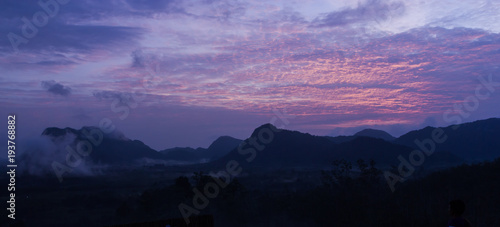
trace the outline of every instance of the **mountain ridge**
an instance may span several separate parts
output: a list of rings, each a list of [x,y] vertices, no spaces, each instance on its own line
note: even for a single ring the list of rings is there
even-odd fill
[[[403,145],[409,146],[415,149],[421,149],[415,142],[416,140],[423,141],[432,138],[432,134],[435,129],[439,129],[443,130],[443,134],[447,137],[446,141],[442,143],[435,143],[435,151],[445,151],[450,152],[460,157],[473,162],[491,160],[500,156],[500,118],[489,118],[481,120],[459,124],[451,125],[443,127],[430,127],[430,126],[417,130],[411,131],[397,138],[394,142]]]
[[[354,136],[364,136],[368,137],[379,138],[388,141],[392,141],[396,139],[397,138],[388,133],[382,130],[367,128],[368,129],[364,129],[354,134]]]
[[[257,166],[278,167],[327,165],[331,160],[342,158],[352,160],[359,158],[374,159],[384,165],[391,165],[397,163],[397,156],[408,157],[409,152],[419,148],[414,141],[431,138],[434,127],[427,127],[409,132],[393,140],[391,135],[381,130],[365,129],[351,136],[344,136],[334,137],[313,135],[306,133],[277,128],[271,124],[267,123],[256,128],[247,139],[242,140],[227,136],[222,136],[213,141],[208,148],[176,147],[157,151],[138,140],[131,140],[119,132],[104,135],[101,143],[90,156],[92,161],[100,163],[123,163],[145,158],[163,160],[174,160],[195,163],[209,162],[213,164],[222,163],[231,159],[237,159],[245,163],[243,157],[249,157],[241,154],[250,149],[255,150],[256,156],[253,164]],[[500,141],[496,142],[500,136],[500,119],[496,118],[488,119],[444,127],[437,127],[443,130],[448,137],[448,141],[435,147],[437,147],[432,159],[440,157],[454,164],[461,161],[491,160],[500,156]],[[83,131],[100,130],[96,127],[83,127],[79,130],[68,127],[64,128],[48,127],[41,134],[50,137],[53,141],[72,134],[75,138],[71,145],[75,149],[77,141],[87,139]],[[238,150],[240,144],[244,145]]]

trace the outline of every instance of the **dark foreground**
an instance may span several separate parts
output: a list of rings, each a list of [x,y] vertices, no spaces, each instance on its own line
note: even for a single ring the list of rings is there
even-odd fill
[[[464,200],[467,206],[465,216],[475,226],[500,226],[500,159],[495,161],[472,165],[464,165],[422,176],[415,174],[407,181],[397,185],[395,193],[391,191],[380,171],[369,166],[357,171],[347,169],[340,165],[333,166],[329,171],[288,169],[269,172],[248,169],[238,177],[222,182],[228,184],[221,188],[221,179],[215,179],[202,172],[184,167],[148,167],[132,170],[109,171],[96,176],[78,177],[66,177],[61,184],[55,177],[19,177],[17,182],[16,222],[29,226],[108,226],[176,219],[183,220],[183,215],[192,217],[190,226],[210,225],[210,221],[196,225],[198,217],[211,219],[216,226],[445,226],[448,219],[448,201],[458,198]],[[3,215],[2,223],[13,223]],[[205,185],[211,185],[206,192]],[[353,170],[358,166],[353,162]],[[2,200],[6,201],[7,197],[3,195]]]

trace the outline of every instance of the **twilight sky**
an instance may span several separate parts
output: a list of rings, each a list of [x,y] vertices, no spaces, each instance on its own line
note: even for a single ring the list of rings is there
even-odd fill
[[[322,135],[351,134],[364,128],[384,129],[395,136],[425,126],[442,126],[451,124],[443,118],[443,113],[452,109],[475,94],[481,78],[500,82],[500,1],[462,1],[428,0],[419,1],[351,0],[322,1],[218,0],[185,1],[175,0],[115,0],[111,1],[75,0],[67,1],[41,0],[49,5],[41,6],[35,1],[3,0],[0,4],[0,111],[5,120],[0,124],[6,128],[7,113],[17,113],[18,137],[38,136],[44,128],[53,126],[80,128],[87,125],[98,126],[101,119],[107,119],[129,138],[141,140],[156,150],[176,146],[206,147],[219,136],[228,135],[242,139],[248,137],[255,127],[272,121],[279,127]],[[500,87],[496,87],[488,97],[479,101],[478,107],[461,119],[465,122],[499,116]]]

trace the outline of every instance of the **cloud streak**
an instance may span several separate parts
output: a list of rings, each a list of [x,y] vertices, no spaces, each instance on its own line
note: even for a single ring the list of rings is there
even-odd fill
[[[317,18],[313,21],[313,26],[324,27],[333,27],[350,25],[358,23],[367,23],[374,22],[379,23],[386,20],[399,16],[403,14],[405,10],[405,6],[403,2],[390,2],[379,0],[370,0],[364,3],[359,3],[356,8],[348,8],[338,11],[331,12],[321,16]]]

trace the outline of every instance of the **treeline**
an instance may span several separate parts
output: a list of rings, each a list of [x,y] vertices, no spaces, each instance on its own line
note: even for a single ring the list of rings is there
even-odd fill
[[[449,219],[448,202],[454,199],[463,199],[467,206],[464,216],[475,226],[500,226],[500,158],[495,161],[472,165],[464,165],[443,171],[433,173],[418,179],[409,180],[399,185],[392,193],[373,161],[367,162],[360,160],[354,164],[344,160],[334,161],[331,169],[322,172],[322,184],[311,190],[296,191],[286,190],[279,193],[263,190],[250,190],[234,178],[228,186],[220,189],[217,197],[213,198],[205,208],[200,210],[200,214],[214,215],[215,226],[380,226],[445,226]],[[182,177],[177,178],[173,185],[164,188],[146,190],[138,197],[122,203],[115,211],[121,222],[182,217],[178,207],[180,203],[192,204],[194,187],[202,192],[206,183],[220,181],[198,171],[192,178]]]

